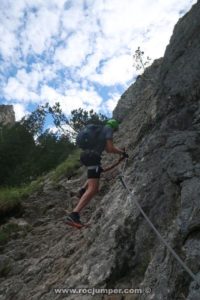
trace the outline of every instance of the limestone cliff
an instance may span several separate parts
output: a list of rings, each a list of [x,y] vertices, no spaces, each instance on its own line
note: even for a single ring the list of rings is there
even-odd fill
[[[15,122],[15,115],[14,110],[12,105],[0,105],[0,124],[8,125],[6,124],[13,125]]]
[[[71,299],[135,300],[139,299],[168,300],[196,300],[200,299],[200,290],[189,276],[152,231],[134,204],[135,197],[158,230],[195,274],[200,278],[200,116],[200,1],[177,23],[163,59],[157,60],[122,96],[114,112],[122,121],[120,129],[115,138],[116,142],[119,146],[126,146],[130,156],[125,172],[125,179],[130,189],[135,191],[133,197],[129,196],[122,186],[117,176],[102,178],[101,192],[83,212],[83,221],[88,220],[94,225],[81,231],[66,227],[63,221],[66,209],[70,211],[77,199],[72,196],[71,191],[78,188],[85,179],[85,174],[69,180],[64,178],[55,188],[48,180],[40,192],[24,202],[25,210],[23,217],[33,228],[28,235],[15,238],[1,249],[0,266],[4,271],[1,278],[0,299],[32,300]],[[54,288],[122,288],[143,289],[147,293],[113,295],[97,294],[93,295],[83,294],[56,293]],[[152,290],[147,294],[148,288]]]

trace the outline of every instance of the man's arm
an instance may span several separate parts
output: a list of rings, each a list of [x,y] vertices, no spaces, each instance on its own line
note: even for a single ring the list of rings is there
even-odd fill
[[[110,139],[109,138],[106,142],[106,146],[105,149],[107,153],[113,153],[120,154],[124,154],[124,150],[118,148],[114,146],[113,141]]]

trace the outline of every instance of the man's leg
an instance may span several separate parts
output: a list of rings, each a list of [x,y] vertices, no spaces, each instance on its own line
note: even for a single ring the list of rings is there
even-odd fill
[[[80,199],[87,189],[88,184],[88,180],[87,180],[84,185],[80,188],[77,194],[77,197]]]
[[[79,214],[82,210],[88,203],[92,198],[98,191],[99,187],[99,181],[101,172],[101,168],[97,166],[96,168],[88,169],[88,171],[87,175],[88,179],[84,187],[86,187],[86,188],[85,192],[84,190],[79,201],[77,205],[71,213],[67,216],[66,220],[66,224],[71,225],[69,226],[74,226],[78,228],[82,228],[83,225],[80,220],[80,214]]]
[[[81,213],[79,212],[85,207],[95,194],[97,194],[99,186],[99,178],[89,178],[87,181],[87,189],[80,199],[78,204],[77,205],[74,209],[73,212]]]

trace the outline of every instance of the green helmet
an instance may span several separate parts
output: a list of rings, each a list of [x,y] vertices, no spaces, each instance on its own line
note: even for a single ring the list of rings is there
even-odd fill
[[[114,119],[111,119],[107,121],[106,124],[107,125],[111,127],[112,129],[117,130],[119,126],[119,122],[118,121]]]

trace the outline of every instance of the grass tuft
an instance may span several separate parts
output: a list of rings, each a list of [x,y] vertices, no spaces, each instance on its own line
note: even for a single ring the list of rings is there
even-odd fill
[[[66,160],[57,167],[54,171],[50,173],[50,177],[53,181],[55,183],[59,181],[62,177],[72,177],[80,167],[80,158],[79,160],[80,154],[80,150],[76,150],[71,154],[70,154]]]
[[[12,211],[17,209],[20,208],[21,204],[21,200],[27,197],[40,188],[42,184],[42,178],[38,178],[38,179],[25,186],[19,187],[13,187],[1,188],[0,191],[0,215],[5,215]]]

